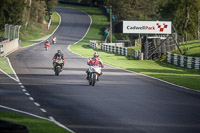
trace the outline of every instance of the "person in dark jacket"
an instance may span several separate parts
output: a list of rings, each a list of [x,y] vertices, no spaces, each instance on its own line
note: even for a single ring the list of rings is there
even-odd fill
[[[60,58],[64,61],[63,62],[61,66],[61,70],[63,67],[65,62],[65,58],[62,52],[60,51],[62,50],[58,50],[56,54],[54,55],[53,60],[53,69],[55,69],[56,62],[55,62],[57,58],[62,57]]]

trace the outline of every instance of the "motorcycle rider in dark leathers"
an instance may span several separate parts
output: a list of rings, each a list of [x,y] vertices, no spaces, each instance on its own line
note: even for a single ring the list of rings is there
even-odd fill
[[[58,50],[56,54],[54,55],[53,60],[53,68],[55,71],[56,62],[55,62],[58,57],[61,57],[63,61],[62,65],[61,66],[61,71],[63,67],[65,62],[65,58],[63,52],[62,54],[61,50]]]

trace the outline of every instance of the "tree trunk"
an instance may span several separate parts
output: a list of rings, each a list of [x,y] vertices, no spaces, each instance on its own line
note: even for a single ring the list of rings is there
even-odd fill
[[[189,3],[190,2],[186,1],[186,17],[182,30],[183,30],[183,34],[184,33],[187,27],[188,22],[190,17],[189,10]]]
[[[26,28],[29,23],[30,19],[30,15],[31,9],[30,11],[32,0],[26,0],[24,1],[25,5],[23,13],[23,19],[24,25]]]

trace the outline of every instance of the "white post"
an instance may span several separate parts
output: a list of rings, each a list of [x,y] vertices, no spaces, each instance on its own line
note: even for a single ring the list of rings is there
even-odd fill
[[[21,26],[19,26],[18,29],[18,37],[19,39],[19,35]]]
[[[174,54],[174,65],[178,65],[178,55],[176,54]]]
[[[9,25],[8,37],[8,41],[10,41],[10,27],[13,25]]]
[[[184,60],[185,56],[181,55],[180,58],[180,66],[183,67],[184,67]]]
[[[167,62],[170,63],[171,63],[171,53],[167,52]]]
[[[186,57],[188,58],[187,61],[187,68],[192,68],[192,57]]]
[[[199,71],[200,67],[200,58],[199,57],[195,57],[195,69],[198,69]]]

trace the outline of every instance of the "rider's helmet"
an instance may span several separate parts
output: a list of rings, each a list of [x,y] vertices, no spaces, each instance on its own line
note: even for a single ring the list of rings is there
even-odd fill
[[[60,56],[62,55],[61,50],[58,50],[57,52],[59,57]]]
[[[46,44],[47,43],[50,41],[46,40]]]
[[[97,59],[99,56],[98,52],[94,52],[94,59]]]

